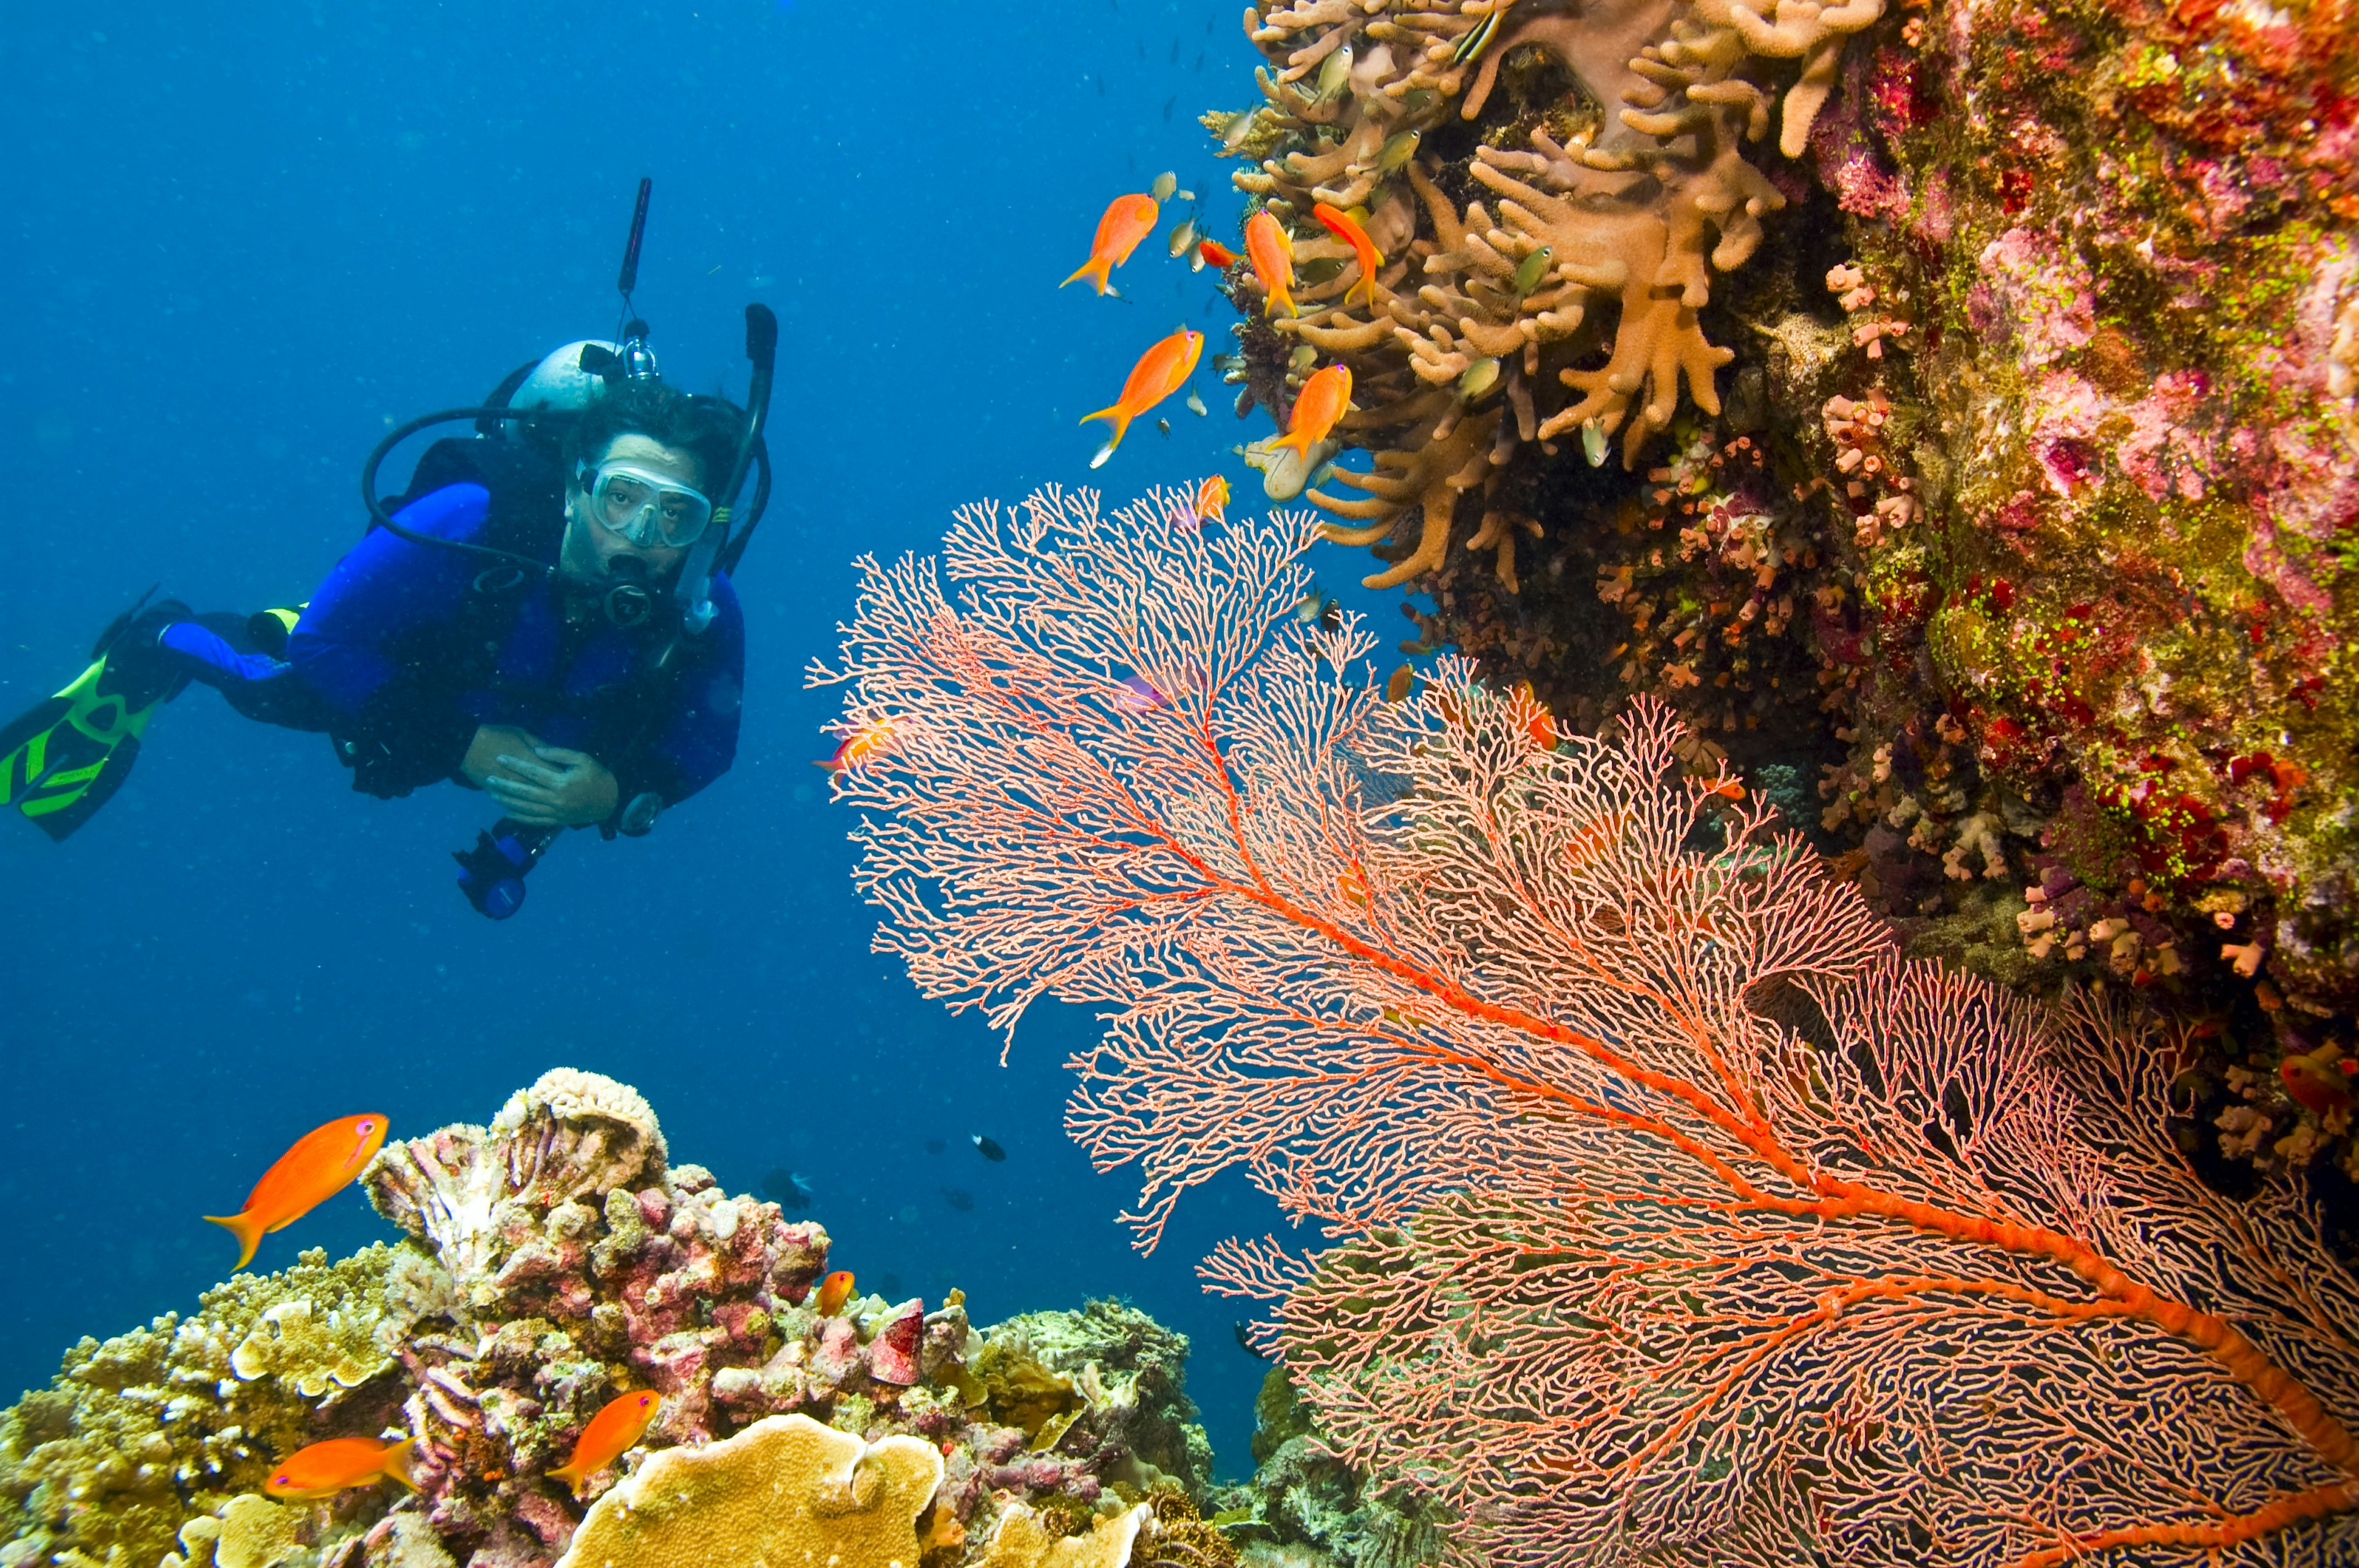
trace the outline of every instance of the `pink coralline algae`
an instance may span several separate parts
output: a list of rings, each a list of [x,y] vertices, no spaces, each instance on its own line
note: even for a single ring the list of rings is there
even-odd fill
[[[2084,266],[2062,254],[2053,240],[2017,226],[1988,243],[1980,254],[1979,266],[1984,281],[1969,299],[1969,313],[1977,330],[1997,342],[2013,336],[2021,362],[2027,367],[2048,363],[2091,342],[2094,330],[2093,283]]]

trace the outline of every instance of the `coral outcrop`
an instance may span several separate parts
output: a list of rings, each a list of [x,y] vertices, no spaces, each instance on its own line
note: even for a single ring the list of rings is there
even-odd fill
[[[201,1535],[223,1530],[215,1511],[259,1490],[276,1459],[332,1431],[375,1431],[399,1408],[398,1351],[413,1336],[447,1328],[448,1282],[409,1249],[376,1245],[332,1264],[316,1249],[276,1275],[238,1274],[204,1294],[195,1314],[166,1316],[103,1342],[87,1337],[67,1354],[57,1379],[0,1415],[0,1562],[154,1565],[181,1548],[183,1525],[203,1519]]]
[[[1594,465],[1616,433],[1626,468],[1669,426],[1682,393],[1708,415],[1722,411],[1715,373],[1734,354],[1707,339],[1699,313],[1712,298],[1712,276],[1745,266],[1787,195],[1744,151],[1777,129],[1778,153],[1798,157],[1835,83],[1845,41],[1882,16],[1883,0],[1781,0],[1767,16],[1738,0],[1614,0],[1599,7],[1495,0],[1316,0],[1249,16],[1252,39],[1267,54],[1260,106],[1214,121],[1229,150],[1257,161],[1234,181],[1293,232],[1305,314],[1245,330],[1246,352],[1229,373],[1279,413],[1303,373],[1323,355],[1350,364],[1359,405],[1343,428],[1377,459],[1374,474],[1332,470],[1358,497],[1312,491],[1320,505],[1365,525],[1329,531],[1346,543],[1398,546],[1371,587],[1403,583],[1443,567],[1461,509],[1480,521],[1459,539],[1494,552],[1498,580],[1514,589],[1518,540],[1539,534],[1532,487],[1560,438],[1576,439]],[[1364,281],[1349,248],[1310,222],[1316,201],[1366,211],[1365,230],[1391,263]],[[1259,311],[1249,271],[1234,273],[1240,303]]]
[[[514,1097],[488,1125],[455,1125],[386,1147],[363,1179],[378,1208],[408,1234],[332,1264],[314,1251],[277,1275],[240,1275],[205,1295],[198,1313],[74,1349],[56,1382],[0,1415],[0,1563],[126,1568],[550,1568],[595,1519],[602,1561],[682,1561],[656,1525],[682,1510],[645,1501],[713,1476],[717,1509],[754,1469],[852,1453],[861,1476],[892,1476],[894,1503],[859,1528],[818,1508],[844,1561],[903,1561],[913,1519],[929,1568],[978,1562],[1119,1566],[1151,1519],[1147,1500],[1202,1496],[1210,1453],[1181,1387],[1186,1339],[1114,1303],[973,1330],[957,1292],[937,1308],[864,1296],[821,1318],[810,1292],[827,1263],[827,1232],[764,1201],[725,1194],[701,1166],[672,1162],[652,1108],[632,1088],[598,1076],[558,1068]],[[415,1496],[386,1483],[317,1502],[277,1502],[259,1495],[272,1464],[324,1437],[415,1436]],[[604,1401],[632,1388],[658,1390],[660,1410],[640,1445],[574,1492],[548,1477]],[[690,1536],[735,1526],[674,1520]]]
[[[1305,316],[1267,321],[1242,270],[1232,284],[1247,320],[1228,373],[1282,415],[1291,383],[1331,354],[1352,363],[1364,406],[1338,430],[1375,465],[1313,489],[1393,565],[1375,579],[1431,592],[1405,654],[1461,648],[1502,686],[1527,684],[1571,729],[1593,732],[1638,693],[1662,698],[1691,724],[1698,769],[1731,760],[1918,947],[2049,995],[2101,979],[2197,1027],[2204,1046],[2182,1087],[2189,1151],[2233,1184],[2232,1164],[2332,1162],[2359,1180],[2359,846],[2349,814],[2359,741],[2349,654],[2359,507],[2359,39],[2342,6],[2315,0],[2264,10],[2142,0],[1913,0],[1888,7],[1637,4],[1575,8],[1460,0],[1433,6],[1302,5],[1255,14],[1265,103],[1208,123],[1253,164],[1239,182],[1293,217],[1309,200],[1361,201],[1389,263],[1373,311],[1344,308],[1356,267],[1304,223]],[[1660,221],[1664,259],[1601,329],[1610,282],[1638,277],[1640,210]]]

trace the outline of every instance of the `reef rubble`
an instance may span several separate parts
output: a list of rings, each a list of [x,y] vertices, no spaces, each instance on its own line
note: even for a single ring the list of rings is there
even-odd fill
[[[1167,1514],[1183,1532],[1209,1483],[1209,1449],[1180,1381],[1187,1340],[1117,1303],[971,1326],[959,1292],[935,1306],[860,1296],[825,1318],[812,1305],[830,1243],[820,1223],[785,1220],[777,1204],[725,1193],[703,1167],[672,1162],[654,1112],[636,1091],[609,1078],[560,1067],[515,1095],[487,1126],[459,1124],[387,1145],[363,1178],[373,1203],[407,1235],[333,1262],[315,1249],[277,1274],[241,1274],[205,1293],[196,1311],[73,1347],[54,1381],[0,1414],[0,1563],[11,1568],[554,1568],[590,1518],[666,1463],[734,1498],[753,1465],[777,1465],[826,1491],[796,1528],[855,1565],[912,1559],[887,1547],[912,1530],[926,1566],[1151,1563]],[[412,1435],[414,1493],[383,1483],[310,1502],[264,1496],[272,1465],[315,1440]],[[661,1393],[659,1413],[639,1444],[574,1493],[548,1476],[605,1400],[635,1388]],[[625,1532],[605,1541],[614,1562],[679,1562]],[[732,1528],[719,1501],[695,1539],[721,1540]]]

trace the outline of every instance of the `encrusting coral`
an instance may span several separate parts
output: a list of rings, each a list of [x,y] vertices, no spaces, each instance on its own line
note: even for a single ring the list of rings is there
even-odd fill
[[[75,1348],[54,1384],[0,1415],[0,1563],[168,1568],[549,1568],[573,1541],[584,1510],[664,1455],[720,1449],[733,1437],[791,1422],[927,1460],[928,1568],[984,1560],[1005,1518],[1035,1512],[1056,1523],[1053,1564],[1122,1561],[1065,1551],[1063,1539],[1128,1513],[1148,1486],[1202,1491],[1210,1454],[1180,1382],[1186,1340],[1112,1303],[973,1331],[957,1292],[935,1310],[864,1296],[822,1318],[810,1299],[829,1249],[822,1227],[784,1220],[777,1205],[724,1193],[701,1166],[672,1162],[653,1111],[634,1089],[598,1076],[558,1068],[513,1098],[488,1126],[456,1125],[387,1146],[363,1178],[374,1202],[409,1236],[333,1264],[314,1251],[277,1275],[242,1274],[205,1295],[200,1313]],[[274,1502],[258,1495],[272,1465],[300,1446],[328,1437],[413,1435],[415,1496],[386,1483],[313,1502]],[[643,1443],[574,1492],[549,1477],[606,1400],[643,1387],[663,1395]]]
[[[1779,0],[1767,16],[1737,0],[1624,0],[1583,8],[1513,0],[1315,0],[1246,18],[1251,36],[1277,70],[1259,73],[1266,103],[1243,115],[1211,117],[1231,150],[1258,160],[1234,181],[1292,231],[1306,313],[1245,330],[1247,354],[1229,373],[1281,414],[1293,384],[1321,353],[1351,365],[1359,405],[1343,428],[1377,459],[1374,475],[1332,470],[1359,499],[1312,491],[1314,502],[1365,527],[1331,527],[1328,536],[1360,546],[1395,540],[1413,517],[1415,544],[1368,584],[1391,587],[1440,568],[1464,496],[1481,504],[1471,545],[1495,550],[1498,579],[1514,588],[1517,537],[1538,535],[1531,493],[1543,453],[1577,436],[1593,465],[1618,431],[1625,468],[1670,424],[1681,390],[1707,414],[1722,408],[1713,375],[1733,352],[1706,340],[1697,314],[1712,298],[1712,275],[1743,267],[1787,197],[1741,150],[1777,127],[1779,151],[1796,157],[1834,84],[1844,41],[1882,15],[1882,0]],[[1316,202],[1366,211],[1365,230],[1390,263],[1365,281],[1349,247],[1310,223]],[[1457,121],[1474,121],[1498,98],[1478,146],[1427,159]],[[1257,305],[1249,271],[1234,272],[1240,304]],[[1610,330],[1593,314],[1608,300],[1616,307]]]
[[[701,1447],[663,1449],[599,1499],[584,1517],[558,1568],[681,1568],[734,1563],[826,1563],[846,1568],[914,1568],[920,1552],[916,1522],[931,1502],[943,1474],[942,1457],[930,1444],[899,1434],[871,1444],[798,1414],[763,1419],[731,1437]]]

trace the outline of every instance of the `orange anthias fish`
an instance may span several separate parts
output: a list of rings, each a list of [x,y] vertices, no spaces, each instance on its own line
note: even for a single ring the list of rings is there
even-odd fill
[[[269,1475],[262,1489],[271,1497],[295,1500],[313,1500],[389,1477],[414,1491],[419,1488],[410,1473],[412,1440],[405,1438],[392,1442],[360,1438],[341,1438],[314,1443],[297,1451]]]
[[[1109,284],[1110,270],[1126,261],[1138,243],[1156,228],[1159,211],[1156,200],[1143,193],[1117,197],[1107,208],[1098,223],[1089,260],[1066,279],[1060,287],[1085,277],[1092,279],[1099,295],[1118,294]]]
[[[1198,487],[1193,502],[1193,510],[1199,522],[1209,521],[1216,524],[1224,523],[1224,509],[1231,496],[1230,486],[1224,476],[1213,475],[1203,480]]]
[[[1202,333],[1184,328],[1151,346],[1134,365],[1116,405],[1082,416],[1082,423],[1104,417],[1114,423],[1114,435],[1091,461],[1091,468],[1101,467],[1119,444],[1130,422],[1184,385],[1196,366],[1203,343]]]
[[[1358,263],[1362,280],[1366,284],[1368,303],[1374,307],[1376,275],[1384,264],[1383,257],[1361,225],[1347,213],[1324,201],[1313,206],[1313,217],[1340,239],[1351,245]],[[1346,289],[1344,304],[1349,306],[1352,289]]]
[[[1288,432],[1273,445],[1293,449],[1305,462],[1310,461],[1312,447],[1325,438],[1350,405],[1353,379],[1348,366],[1335,363],[1318,372],[1303,385],[1292,406]]]
[[[877,719],[864,724],[844,738],[833,754],[828,759],[815,760],[814,763],[837,773],[858,768],[883,753],[890,743],[895,730],[890,719]]]
[[[1529,682],[1523,682],[1516,691],[1516,708],[1520,710],[1522,732],[1534,746],[1543,751],[1554,749],[1560,739],[1549,708],[1539,701]]]
[[[2340,1048],[2332,1044],[2310,1054],[2288,1055],[2279,1065],[2280,1077],[2291,1098],[2321,1118],[2339,1109],[2347,1108],[2354,1101],[2353,1075],[2359,1072],[2359,1061],[2343,1055]]]
[[[1204,239],[1199,242],[1198,253],[1205,264],[1217,268],[1224,269],[1234,265],[1238,258],[1235,253],[1218,242],[1209,239]]]
[[[849,1271],[837,1271],[827,1275],[821,1285],[814,1305],[816,1314],[823,1317],[832,1317],[851,1297],[854,1283],[854,1274]]]
[[[651,1389],[624,1394],[607,1402],[585,1427],[567,1465],[546,1474],[577,1489],[585,1477],[607,1466],[639,1441],[658,1411],[661,1397]]]
[[[227,1217],[204,1216],[209,1222],[223,1226],[237,1238],[242,1250],[234,1268],[242,1269],[253,1259],[262,1236],[286,1227],[349,1184],[375,1154],[386,1136],[386,1119],[382,1114],[365,1114],[334,1120],[303,1136],[264,1173],[239,1213]]]
[[[1256,211],[1245,224],[1245,235],[1247,256],[1267,296],[1265,315],[1274,315],[1281,306],[1291,315],[1299,314],[1290,296],[1293,277],[1291,241],[1280,224],[1266,210]]]

